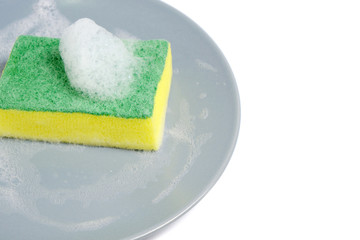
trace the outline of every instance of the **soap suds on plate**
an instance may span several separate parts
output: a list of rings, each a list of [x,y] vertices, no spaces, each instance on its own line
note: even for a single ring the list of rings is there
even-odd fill
[[[173,70],[173,74],[178,75],[180,72],[179,68],[174,67]]]
[[[155,204],[158,203],[166,197],[173,191],[175,190],[177,186],[190,170],[195,160],[201,153],[201,147],[212,137],[212,133],[204,133],[197,135],[195,133],[195,122],[194,124],[195,117],[190,114],[189,105],[187,101],[183,100],[180,106],[180,118],[178,122],[171,128],[167,129],[166,132],[172,137],[177,140],[175,144],[181,145],[185,145],[188,149],[188,154],[183,167],[177,175],[170,181],[169,185],[158,194],[151,202]]]
[[[199,118],[204,120],[208,118],[209,114],[209,112],[208,108],[203,108],[199,115]]]
[[[54,220],[42,214],[38,208],[37,202],[41,199],[51,199],[55,192],[45,188],[41,184],[41,178],[38,170],[31,162],[31,158],[38,153],[47,150],[49,146],[55,148],[60,151],[67,152],[82,152],[85,146],[76,146],[57,144],[50,144],[39,142],[24,141],[13,139],[0,139],[0,146],[0,212],[7,214],[16,213],[21,214],[34,221],[50,226],[56,227],[65,231],[89,231],[98,229],[110,224],[118,219],[118,216],[112,216],[100,217],[95,219],[71,223],[62,222]],[[19,179],[19,184],[11,184],[14,178]]]
[[[208,63],[202,60],[198,59],[195,60],[195,61],[198,66],[203,69],[210,71],[215,72],[215,73],[219,71],[215,68],[215,67]]]
[[[200,99],[205,99],[207,96],[207,94],[205,93],[201,93],[199,96]]]

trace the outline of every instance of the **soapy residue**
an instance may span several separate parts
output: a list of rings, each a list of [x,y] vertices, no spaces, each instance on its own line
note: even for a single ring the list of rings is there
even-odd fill
[[[155,197],[152,201],[153,203],[157,203],[167,196],[175,189],[178,184],[190,170],[191,166],[193,165],[195,160],[201,153],[201,147],[212,137],[212,133],[204,133],[197,136],[195,134],[195,125],[194,123],[195,117],[190,115],[189,104],[185,101],[183,101],[180,106],[180,117],[179,121],[175,124],[173,128],[168,129],[167,132],[170,136],[178,140],[175,144],[185,144],[188,149],[188,153],[185,165],[184,165],[182,170],[175,176],[168,186]]]
[[[207,96],[207,94],[203,92],[203,94],[202,92],[199,96],[200,99],[205,99]]]
[[[204,120],[208,118],[209,114],[209,110],[207,108],[203,108],[199,115],[199,118]]]
[[[173,73],[174,75],[178,75],[180,72],[179,68],[174,67],[173,69]]]
[[[215,68],[215,67],[208,63],[202,60],[198,59],[195,60],[195,61],[198,66],[203,69],[210,71],[215,72],[215,73],[219,71]]]

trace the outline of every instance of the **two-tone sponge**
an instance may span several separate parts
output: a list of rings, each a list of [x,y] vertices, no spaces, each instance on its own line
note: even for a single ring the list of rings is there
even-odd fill
[[[129,77],[132,81],[122,86],[128,87],[125,94],[115,95],[108,97],[97,97],[79,90],[69,81],[59,49],[59,39],[42,37],[26,36],[20,36],[15,43],[10,56],[0,80],[0,136],[56,142],[63,142],[90,145],[115,147],[131,149],[156,150],[160,147],[162,141],[168,97],[170,89],[172,73],[172,61],[170,45],[166,40],[155,40],[143,41],[133,40],[123,41],[125,48],[137,59],[141,62],[135,69]]]

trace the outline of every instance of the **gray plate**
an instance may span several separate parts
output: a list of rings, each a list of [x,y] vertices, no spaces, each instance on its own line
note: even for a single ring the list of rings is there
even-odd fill
[[[129,239],[142,237],[160,228],[181,215],[197,203],[215,183],[225,169],[234,148],[239,129],[240,115],[239,97],[235,80],[229,67],[221,52],[213,42],[197,25],[180,13],[161,2],[145,0],[104,1],[60,0],[56,2],[49,0],[30,1],[20,0],[0,1],[0,69],[3,68],[15,38],[20,34],[31,34],[58,37],[67,25],[82,17],[88,17],[121,37],[136,37],[140,39],[168,39],[172,44],[174,73],[169,102],[164,140],[161,150],[157,152],[146,152],[65,144],[55,144],[9,139],[0,139],[0,239]]]

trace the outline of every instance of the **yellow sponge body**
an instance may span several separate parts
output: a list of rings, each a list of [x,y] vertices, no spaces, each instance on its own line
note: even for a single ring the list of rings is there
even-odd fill
[[[152,150],[158,150],[161,144],[163,135],[168,98],[171,84],[172,72],[172,62],[171,49],[169,45],[164,69],[156,91],[153,113],[152,117],[144,119],[136,118],[122,118],[110,116],[105,116],[82,113],[47,112],[0,109],[0,136],[56,142],[63,142],[90,145],[99,146],[115,147],[131,149]]]

